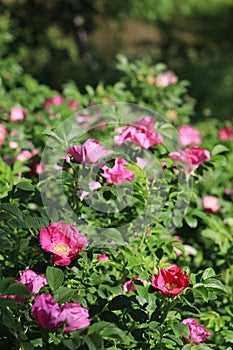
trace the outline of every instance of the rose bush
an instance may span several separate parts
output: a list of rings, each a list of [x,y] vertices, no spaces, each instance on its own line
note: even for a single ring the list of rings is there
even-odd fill
[[[66,84],[60,93],[40,84],[33,77],[23,74],[22,68],[10,57],[0,57],[1,82],[0,177],[1,267],[0,294],[0,348],[23,349],[65,349],[94,350],[98,349],[183,350],[213,349],[228,350],[232,349],[233,329],[230,321],[233,313],[232,286],[232,185],[233,163],[231,133],[221,133],[230,124],[210,118],[193,126],[194,104],[187,91],[188,82],[179,79],[162,64],[151,67],[140,61],[131,64],[125,56],[119,55],[117,67],[122,75],[118,83],[106,86],[99,84],[95,89],[88,85],[82,94],[72,82]],[[116,101],[141,104],[167,117],[165,124],[155,115],[144,113],[131,123],[124,121],[126,115],[117,115],[120,125],[109,125],[105,115],[96,128],[88,129],[92,119],[91,112],[81,113],[84,108],[108,102],[116,113]],[[202,200],[207,196],[218,197],[222,209],[217,213],[207,213]],[[49,157],[58,153],[62,156],[51,165],[58,177],[40,161],[48,141]],[[54,205],[48,217],[41,195],[43,185],[54,201],[60,205],[60,212]],[[20,106],[25,112],[11,121],[12,108]],[[75,117],[67,129],[57,127],[74,113]],[[64,190],[66,203],[60,196],[59,183]],[[73,130],[85,130],[80,140]],[[180,128],[174,134],[169,123]],[[96,210],[91,200],[105,210]],[[145,220],[135,221],[143,212]],[[193,179],[193,187],[180,185],[189,183]],[[39,172],[46,174],[44,178],[38,176]],[[146,160],[145,151],[152,157]],[[96,236],[100,245],[94,245]],[[106,138],[111,141],[104,147]],[[92,228],[97,228],[93,238]],[[176,254],[176,247],[183,254]],[[70,212],[77,216],[76,222]],[[67,210],[66,201],[71,207]]]

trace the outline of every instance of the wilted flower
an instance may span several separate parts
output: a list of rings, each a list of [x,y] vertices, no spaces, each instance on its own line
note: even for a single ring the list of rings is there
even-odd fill
[[[233,140],[233,126],[229,126],[231,125],[224,127],[219,129],[219,138],[223,140]]]
[[[182,162],[180,163],[185,163],[188,165],[188,169],[183,168],[183,172],[184,171],[188,173],[192,172],[192,170],[196,169],[199,165],[206,161],[210,159],[210,153],[209,151],[204,149],[200,149],[199,147],[193,147],[191,148],[187,148],[184,150],[180,150],[176,152],[173,152],[169,153],[169,156],[172,160]]]
[[[132,278],[124,283],[123,286],[122,286],[125,292],[132,292],[136,291],[136,287],[133,282],[137,280],[142,281],[144,285],[148,283],[147,282],[146,280],[141,280],[140,276],[139,276]]]
[[[205,340],[211,336],[211,333],[208,331],[206,329],[203,325],[197,323],[197,321],[193,318],[186,318],[188,319],[184,319],[181,323],[189,327],[190,330],[190,334],[188,340],[186,337],[186,342],[189,342],[193,344],[197,344],[207,341]]]
[[[179,267],[175,265],[171,265],[170,267],[166,268],[160,268],[159,270],[159,274],[157,275],[153,275],[152,278],[152,286],[156,289],[160,291],[165,295],[167,296],[176,295],[180,294],[189,284],[190,283],[189,276],[184,273]]]
[[[125,166],[123,165],[129,164],[125,159],[117,158],[115,160],[115,165],[111,168],[109,168],[105,165],[104,165],[100,168],[104,171],[101,175],[105,178],[108,183],[117,184],[121,184],[127,181],[132,181],[134,174],[132,171],[127,170]]]
[[[4,142],[7,135],[7,128],[5,126],[1,125],[0,126],[0,147],[2,146]]]
[[[209,213],[217,213],[221,211],[221,207],[218,203],[218,198],[215,196],[209,195],[202,198],[202,204],[204,209]]]
[[[146,149],[156,144],[162,145],[163,139],[161,135],[155,131],[154,124],[154,118],[151,116],[145,116],[135,125],[131,126],[127,126],[123,128],[118,128],[114,130],[116,131],[120,131],[120,134],[115,136],[114,137],[115,144],[119,146],[120,145],[126,142],[132,142]]]
[[[10,111],[10,121],[14,123],[16,123],[16,122],[24,120],[24,119],[26,115],[26,110],[20,107],[12,107]]]
[[[178,128],[179,132],[178,138],[178,142],[181,146],[196,145],[202,144],[201,143],[201,136],[198,130],[195,128],[189,125],[183,125]]]
[[[54,223],[45,228],[42,228],[40,232],[40,242],[42,249],[54,255],[53,261],[55,265],[67,266],[75,259],[79,256],[79,252],[81,251],[84,246],[88,246],[88,243],[86,237],[80,234],[76,226],[68,224],[64,222],[60,222],[58,223]]]
[[[95,163],[101,158],[105,156],[109,155],[113,153],[113,151],[106,149],[104,146],[100,145],[99,141],[98,141],[94,139],[89,139],[81,146],[69,146],[68,150],[67,151],[74,159],[76,161],[79,163],[83,163],[86,165],[90,165]]]
[[[166,87],[170,85],[174,84],[178,82],[178,78],[176,74],[173,71],[169,70],[163,73],[159,74],[155,77],[155,85],[159,87]]]

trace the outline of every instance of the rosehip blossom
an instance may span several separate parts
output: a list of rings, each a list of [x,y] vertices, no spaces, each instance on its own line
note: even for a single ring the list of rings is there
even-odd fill
[[[233,140],[233,126],[230,125],[219,129],[219,138],[223,140]]]
[[[123,128],[116,128],[115,131],[119,131],[121,133],[118,135],[114,136],[114,141],[117,146],[121,145],[126,142],[132,142],[139,146],[143,147],[143,148],[147,149],[156,144],[157,144],[161,145],[163,141],[163,137],[158,133],[156,131],[154,127],[154,118],[151,116],[144,116],[136,125],[128,126],[127,126]]]
[[[210,153],[209,151],[204,149],[200,149],[199,147],[194,147],[190,148],[186,148],[185,150],[177,150],[179,151],[169,153],[169,156],[172,160],[182,162],[180,163],[185,163],[188,165],[188,169],[184,168],[183,169],[184,172],[189,173],[191,172],[204,162],[205,162],[210,159]]]
[[[177,295],[181,293],[189,284],[190,283],[189,276],[184,273],[179,267],[174,264],[167,268],[160,268],[159,270],[159,274],[157,275],[153,275],[152,278],[152,286],[156,289],[163,293],[166,296]]]
[[[18,160],[22,162],[24,162],[30,159],[39,153],[39,150],[38,149],[34,149],[32,152],[28,150],[24,150],[19,153],[16,157],[16,160]]]
[[[88,310],[84,308],[78,303],[69,303],[64,305],[60,307],[50,294],[43,293],[36,297],[33,304],[32,309],[32,314],[41,327],[53,331],[64,323],[64,333],[72,332],[79,329],[84,328],[90,325],[89,316]]]
[[[63,97],[60,95],[56,95],[51,98],[46,100],[44,104],[45,109],[46,107],[47,112],[50,112],[50,107],[53,105],[59,106],[62,105],[63,101]]]
[[[205,340],[211,336],[211,333],[208,331],[206,329],[203,325],[197,323],[197,321],[193,318],[186,318],[188,319],[184,319],[181,323],[187,326],[190,330],[190,334],[188,340],[186,337],[184,341],[189,342],[193,344],[197,344],[207,341]]]
[[[76,162],[80,163],[84,163],[85,165],[89,165],[94,164],[101,158],[105,156],[107,156],[113,153],[113,151],[109,150],[100,144],[97,140],[93,139],[89,139],[81,146],[70,146],[67,150],[68,153],[73,157]]]
[[[137,280],[141,281],[145,286],[147,283],[147,281],[145,280],[141,280],[140,276],[138,276],[133,278],[132,278],[124,283],[123,286],[122,286],[125,292],[135,292],[137,288],[136,287],[133,283],[133,282]]]
[[[163,73],[159,74],[155,77],[155,85],[159,87],[166,87],[170,85],[175,84],[178,82],[178,78],[176,74],[173,71],[169,70]]]
[[[100,175],[105,178],[108,183],[115,184],[121,184],[127,181],[132,181],[134,174],[133,172],[126,169],[124,165],[129,164],[125,159],[117,158],[115,160],[115,164],[112,168],[108,168],[105,164],[101,168],[104,172]]]
[[[98,254],[97,259],[99,262],[104,261],[110,260],[109,259],[109,258],[105,253],[101,255],[99,255]]]
[[[228,196],[232,195],[232,189],[230,188],[225,188],[224,190],[224,194]]]
[[[24,284],[29,291],[31,295],[36,294],[39,292],[42,287],[48,284],[46,277],[44,274],[36,274],[33,270],[27,269],[22,272],[22,273],[19,279],[15,280],[14,279],[14,283],[20,283]],[[22,296],[14,295],[2,295],[2,297],[7,298],[15,299],[18,303],[20,303],[26,300],[27,298]]]
[[[80,101],[76,100],[72,100],[68,102],[69,107],[71,110],[75,110],[79,107]]]
[[[198,130],[195,128],[189,125],[184,125],[180,126],[178,130],[179,130],[178,141],[179,145],[183,146],[196,145],[200,145],[201,143],[201,136]]]
[[[10,121],[14,123],[16,123],[16,122],[24,120],[24,119],[26,115],[26,110],[20,107],[12,107],[10,111]]]
[[[206,212],[211,213],[217,213],[221,211],[221,207],[218,203],[218,198],[215,196],[209,195],[202,198],[202,202],[203,208],[204,208]]]
[[[7,128],[5,126],[1,125],[0,126],[0,147],[2,146],[6,138],[7,134]]]
[[[73,331],[87,327],[90,325],[89,314],[88,310],[82,307],[79,303],[73,302],[74,303],[69,303],[64,305],[60,307],[60,312],[61,312],[59,316],[60,321],[63,322],[65,321],[64,333],[72,332]]]
[[[181,237],[177,235],[175,235],[171,237],[176,239],[178,240],[171,243],[173,244],[177,244],[182,245]],[[177,256],[182,256],[183,254],[181,250],[174,246],[173,249]]]
[[[91,192],[92,191],[93,191],[97,189],[102,187],[100,183],[98,182],[90,182],[89,181],[88,186]],[[77,192],[77,194],[79,197],[81,201],[83,201],[85,197],[89,195],[90,192],[88,191],[82,191],[80,188]]]
[[[40,244],[43,250],[50,253],[54,254],[53,261],[55,265],[67,266],[68,265],[79,256],[79,252],[81,251],[83,247],[88,246],[87,240],[85,236],[80,234],[76,226],[68,224],[64,222],[57,223],[53,223],[47,227],[41,229],[40,234]]]

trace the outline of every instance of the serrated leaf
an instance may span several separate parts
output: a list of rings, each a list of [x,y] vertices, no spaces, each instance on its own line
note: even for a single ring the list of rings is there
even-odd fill
[[[56,293],[54,297],[56,301],[60,304],[62,304],[68,302],[71,298],[74,292],[75,291],[67,287],[60,286],[56,292]]]
[[[18,189],[25,191],[29,191],[34,192],[35,190],[35,188],[31,182],[31,180],[24,180],[20,182],[19,182],[16,187]]]
[[[30,292],[29,291],[24,284],[16,282],[17,283],[12,283],[6,290],[4,293],[5,294],[12,295],[16,295],[28,297],[30,296]]]
[[[5,203],[0,205],[0,210],[3,210],[10,213],[11,214],[20,219],[22,219],[23,216],[21,211],[20,210],[16,205],[9,203]]]
[[[51,288],[53,292],[57,291],[57,290],[62,284],[64,280],[64,274],[62,270],[58,268],[52,267],[47,267],[46,272],[46,277],[50,287]]]
[[[182,337],[189,338],[190,330],[187,326],[181,323],[175,322],[172,323],[172,328],[175,335],[179,337]]]

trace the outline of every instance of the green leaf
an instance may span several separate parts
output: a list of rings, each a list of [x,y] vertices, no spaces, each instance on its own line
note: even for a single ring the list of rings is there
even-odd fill
[[[35,190],[35,189],[32,183],[31,184],[31,180],[27,179],[29,180],[24,180],[18,183],[16,187],[18,189],[25,191],[30,191],[34,192]]]
[[[56,301],[60,304],[66,303],[66,302],[70,301],[71,298],[74,292],[75,291],[67,287],[60,286],[57,290],[55,295],[54,297]]]
[[[207,268],[203,273],[203,277],[202,275],[203,280],[205,280],[216,275],[215,272],[213,268]]]
[[[53,292],[57,291],[57,290],[62,284],[64,280],[64,274],[62,270],[58,268],[52,267],[47,267],[46,272],[46,277],[50,287],[51,288]]]
[[[7,289],[12,283],[14,280],[14,278],[10,277],[9,277],[2,279],[0,282],[0,293],[3,293],[4,294]]]
[[[23,217],[21,210],[15,205],[14,204],[6,203],[5,203],[0,205],[0,211],[3,210],[7,212],[20,219],[24,218]]]
[[[110,301],[108,307],[111,310],[120,310],[126,308],[130,305],[130,301],[128,297],[124,295],[120,295],[118,296],[117,296]]]
[[[101,336],[105,339],[112,339],[117,340],[124,344],[129,344],[129,340],[125,332],[120,329],[120,328],[113,326],[114,327],[105,328],[100,331]]]
[[[172,328],[174,333],[177,337],[182,337],[189,338],[190,330],[187,326],[177,322],[173,322],[172,324]]]
[[[184,217],[184,219],[189,227],[194,228],[196,228],[198,224],[198,220],[195,218],[191,216],[188,215]]]
[[[229,150],[226,146],[219,144],[220,145],[216,145],[213,149],[211,153],[213,157],[214,155],[215,157],[215,155],[229,151]]]
[[[101,321],[90,325],[88,328],[87,334],[89,335],[96,332],[99,332],[104,328],[109,326],[109,322]]]
[[[223,292],[227,293],[225,287],[222,283],[222,282],[214,278],[209,278],[204,281],[204,284],[206,288],[210,288],[220,290]]]
[[[29,291],[24,284],[16,282],[17,283],[12,283],[6,290],[3,294],[16,295],[28,297],[30,296],[30,292]]]
[[[85,337],[84,340],[87,345],[89,350],[103,350],[104,348],[104,344],[103,339],[100,334],[96,333],[94,333],[90,335]]]

